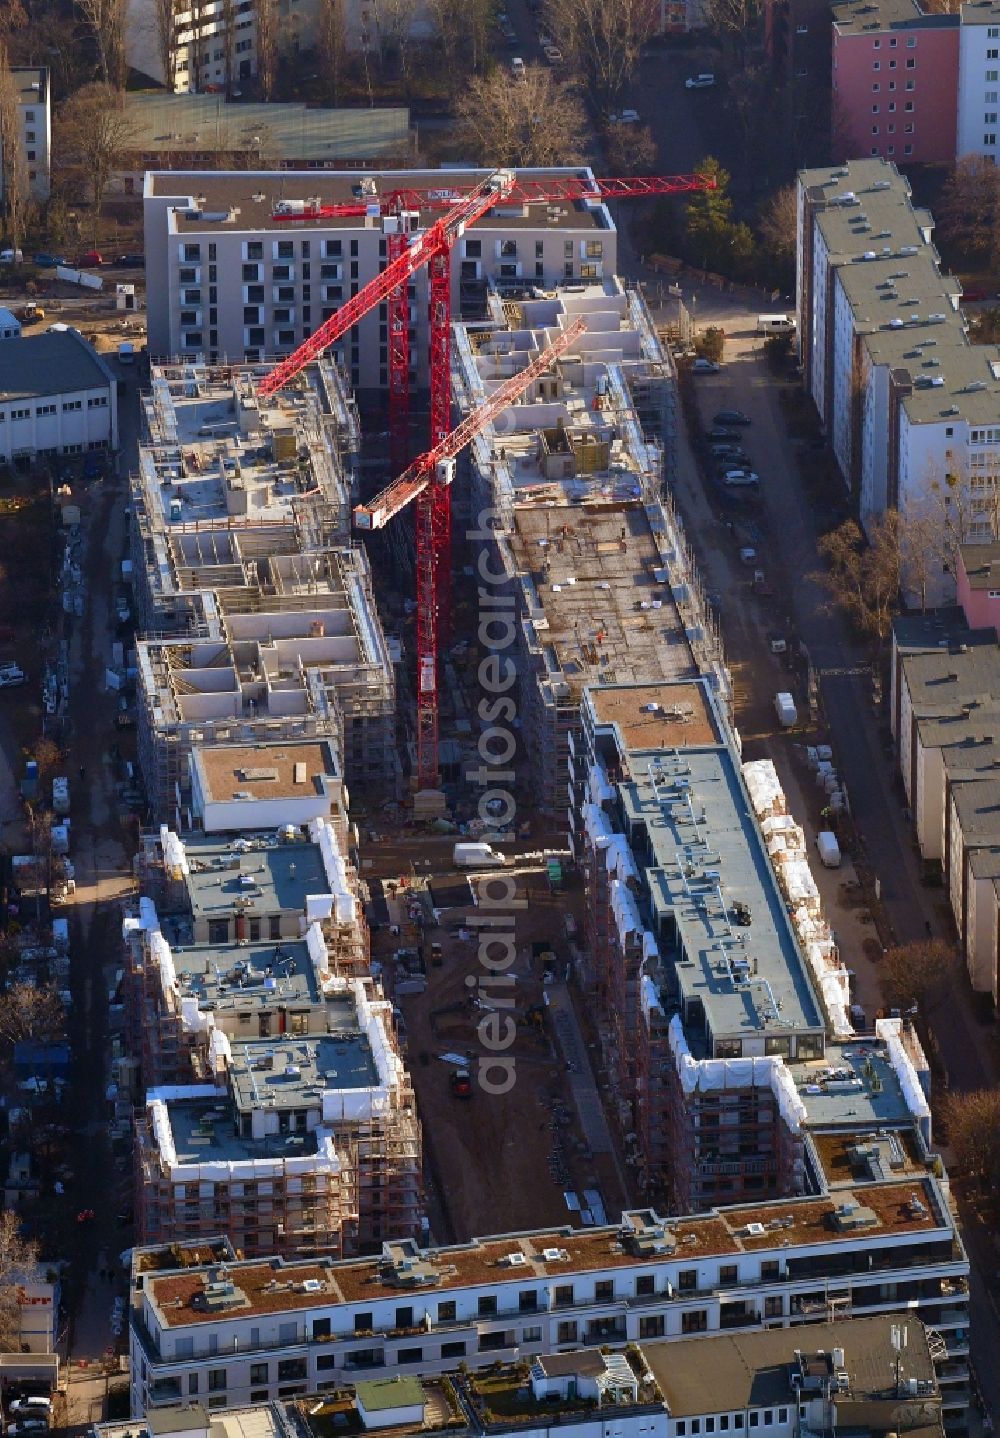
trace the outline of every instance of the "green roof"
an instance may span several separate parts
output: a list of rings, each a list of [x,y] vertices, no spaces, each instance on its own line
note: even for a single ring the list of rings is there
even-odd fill
[[[425,1399],[424,1392],[421,1384],[416,1378],[397,1376],[393,1378],[361,1382],[355,1385],[356,1397],[367,1412],[385,1411],[396,1408],[424,1405]]]

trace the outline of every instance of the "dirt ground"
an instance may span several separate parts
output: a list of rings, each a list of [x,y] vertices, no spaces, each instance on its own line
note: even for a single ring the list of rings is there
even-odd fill
[[[599,1188],[607,1210],[618,1212],[624,1199],[609,1155],[594,1152],[584,1135],[569,1079],[588,1063],[570,1019],[556,1021],[546,999],[566,992],[563,981],[570,956],[564,918],[570,912],[580,926],[582,895],[578,884],[553,895],[544,872],[514,870],[515,900],[526,905],[515,914],[516,957],[507,970],[514,983],[502,991],[479,959],[479,932],[469,923],[484,912],[471,905],[445,909],[436,925],[427,904],[421,906],[425,922],[407,924],[406,895],[423,892],[428,872],[432,883],[457,879],[451,865],[452,839],[430,844],[423,838],[380,845],[368,876],[392,880],[408,872],[404,856],[413,847],[420,877],[402,892],[402,902],[389,898],[392,919],[400,921],[398,936],[385,927],[373,935],[373,957],[383,964],[387,992],[394,994],[404,1019],[407,1053],[422,1119],[431,1192],[430,1213],[435,1236],[455,1241],[481,1234],[581,1222],[567,1207],[563,1192]],[[515,1007],[500,1011],[516,1018],[516,1037],[503,1056],[512,1060],[513,1086],[504,1095],[485,1091],[478,1080],[479,1064],[490,1055],[477,1026],[490,1015],[486,1004],[507,998]],[[392,959],[396,948],[419,948],[425,957],[427,985],[423,992],[399,992],[413,986],[405,967]],[[452,1093],[451,1079],[459,1065],[444,1060],[445,1053],[467,1062],[473,1077],[473,1096],[465,1100]],[[543,943],[555,958],[547,960],[535,949]],[[440,943],[439,957],[430,947]]]

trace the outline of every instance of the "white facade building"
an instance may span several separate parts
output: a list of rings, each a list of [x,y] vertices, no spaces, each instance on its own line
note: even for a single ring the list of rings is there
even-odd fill
[[[375,195],[362,190],[358,174],[347,172],[148,172],[145,185],[144,210],[147,273],[162,276],[164,282],[147,296],[149,348],[152,355],[255,361],[289,353],[376,275],[386,262],[385,222],[375,214],[294,219],[295,207],[342,204],[360,207],[403,186],[436,194],[421,222],[427,224],[442,214],[442,171],[405,170],[374,175]],[[542,287],[599,280],[616,272],[617,236],[608,207],[600,201],[557,206],[497,205],[455,244],[452,261],[452,304],[457,319],[465,298],[477,318],[482,314],[487,281]],[[354,390],[385,390],[388,377],[387,307],[381,304],[334,347]],[[427,384],[428,288],[426,270],[410,281],[411,372],[414,383]],[[448,171],[447,184],[466,191],[483,179],[487,171]],[[590,176],[589,168],[520,172],[528,179]]]
[[[49,198],[50,187],[51,113],[49,89],[49,73],[46,67],[12,67],[12,75],[18,99],[18,121],[24,156],[30,197],[34,200],[43,202]],[[0,197],[3,193],[4,176],[0,167]]]
[[[997,145],[1000,138],[1000,100],[1000,7],[990,0],[975,0],[962,5],[959,39],[956,158],[971,154],[980,154],[996,161],[1000,152]]]
[[[118,449],[117,389],[115,377],[95,350],[72,327],[24,338],[16,344],[0,344],[0,460],[7,462],[18,458],[49,454],[71,454],[100,449]]]

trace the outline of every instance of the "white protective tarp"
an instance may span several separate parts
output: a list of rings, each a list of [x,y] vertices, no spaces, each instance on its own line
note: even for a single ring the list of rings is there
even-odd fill
[[[797,1132],[806,1116],[806,1109],[782,1058],[769,1056],[739,1059],[715,1059],[695,1060],[690,1052],[679,1015],[674,1014],[668,1029],[668,1040],[685,1094],[717,1090],[757,1087],[770,1087],[778,1103],[781,1116],[791,1131]]]
[[[917,1119],[929,1124],[930,1110],[916,1071],[901,1038],[902,1019],[881,1019],[876,1021],[875,1034],[886,1043],[888,1059],[896,1074],[909,1110]]]
[[[785,798],[772,760],[764,759],[746,762],[742,766],[742,771],[754,811],[758,818],[762,819],[767,816],[784,814],[786,810]]]
[[[310,820],[309,831],[311,840],[319,846],[327,880],[334,900],[334,909],[337,922],[347,924],[355,922],[357,917],[357,901],[348,881],[346,862],[339,848],[334,830],[322,817]]]
[[[794,905],[803,905],[818,913],[820,908],[820,895],[808,864],[803,860],[792,859],[781,866],[780,875],[783,889],[789,902]]]
[[[176,833],[165,824],[160,826],[160,841],[165,867],[170,877],[176,879],[189,876],[189,866],[185,846]]]

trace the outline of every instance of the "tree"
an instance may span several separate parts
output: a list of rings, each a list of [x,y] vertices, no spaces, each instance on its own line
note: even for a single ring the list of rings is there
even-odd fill
[[[895,1008],[925,1008],[941,997],[955,976],[957,968],[957,956],[952,946],[940,940],[924,940],[888,948],[882,963],[882,986],[886,999]]]
[[[780,277],[779,288],[788,289],[794,278],[795,267],[797,216],[796,187],[791,183],[778,189],[763,202],[758,211],[757,232],[761,246],[774,269],[776,283]]]
[[[490,0],[427,0],[427,11],[434,26],[446,73],[455,89],[463,82],[467,69],[478,70],[488,55],[490,33],[493,22],[493,10]]]
[[[58,1037],[64,1029],[64,1009],[55,988],[51,986],[36,987],[28,983],[20,982],[13,985],[0,996],[0,1035],[10,1046],[24,1040],[44,1040]]]
[[[8,42],[11,63],[20,66],[46,65],[49,70],[53,100],[61,100],[91,77],[91,69],[86,47],[80,43],[80,24],[75,14],[63,14],[53,8],[34,12],[30,24],[11,31]],[[8,18],[7,7],[0,5],[4,20]]]
[[[697,172],[715,180],[715,188],[694,193],[689,197],[685,213],[685,230],[691,259],[706,270],[731,271],[734,267],[742,269],[748,265],[753,253],[753,236],[745,222],[734,223],[731,217],[732,202],[727,193],[730,176],[714,157],[707,157],[697,165]]]
[[[173,92],[175,85],[179,43],[179,28],[175,0],[154,0],[154,20],[157,50],[159,60],[167,90]],[[195,78],[197,74],[197,65],[195,61]]]
[[[948,1093],[944,1106],[944,1116],[955,1168],[968,1178],[981,1195],[988,1196],[995,1207],[1000,1193],[1000,1089]]]
[[[521,81],[514,83],[500,69],[487,76],[473,77],[456,103],[455,110],[460,129],[475,161],[502,166],[539,166],[580,163],[578,143],[585,124],[584,110],[576,92],[567,84],[554,80],[550,71],[539,66],[527,66]]]
[[[418,9],[418,0],[378,0],[376,9],[380,59],[383,70],[387,68],[390,58],[397,57],[401,74],[406,75],[412,25]]]
[[[543,0],[543,15],[548,28],[558,36],[567,56],[584,75],[595,95],[606,103],[613,101],[623,90],[637,66],[642,47],[656,32],[660,21],[660,0],[616,0],[612,5],[603,0]]]
[[[640,174],[656,172],[658,163],[658,150],[652,131],[648,126],[634,126],[615,124],[608,127],[605,145],[608,170],[611,174]]]
[[[724,355],[725,341],[725,331],[719,326],[709,326],[700,334],[696,338],[694,344],[696,355],[710,360],[715,363],[721,363]]]
[[[936,215],[943,239],[954,247],[971,263],[994,264],[1000,261],[1000,173],[992,159],[970,153],[957,160],[936,208]]]
[[[78,8],[93,36],[97,50],[101,73],[104,83],[119,91],[124,89],[127,75],[127,65],[125,49],[125,27],[127,15],[127,0],[76,0]]]
[[[28,23],[28,18],[21,0],[6,0],[0,10],[0,38],[7,38],[17,31],[27,27]]]
[[[20,248],[24,236],[30,200],[26,156],[22,141],[18,93],[10,66],[5,41],[0,36],[0,180],[2,187],[4,233],[12,248]]]
[[[277,63],[277,11],[276,0],[254,0],[254,16],[256,31],[257,72],[259,89],[262,100],[271,100],[274,85]]]
[[[134,136],[133,128],[124,111],[121,95],[110,86],[96,82],[84,87],[62,105],[58,119],[58,145],[53,148],[60,156],[65,179],[77,179],[89,189],[93,207],[93,238],[96,245],[103,202],[111,174],[120,163]]]
[[[818,549],[829,568],[808,576],[827,590],[833,602],[863,634],[876,640],[880,650],[888,634],[892,618],[898,607],[901,578],[901,560],[899,516],[895,510],[890,510],[870,523],[871,535],[868,539],[852,518],[819,539]]]
[[[341,80],[347,48],[344,0],[318,0],[316,37],[320,76],[325,96],[331,105],[336,105],[339,101]]]
[[[760,0],[707,0],[706,15],[709,27],[724,43],[728,43],[744,63],[751,42],[755,38],[762,9]]]
[[[973,538],[984,541],[1000,539],[1000,477],[995,470],[977,469],[971,475],[958,470],[930,475],[919,494],[909,500],[901,516],[900,532],[903,566],[903,588],[908,598],[915,597],[923,610],[929,602],[935,604],[942,600],[941,575],[957,575],[959,548]]]
[[[0,1214],[0,1352],[19,1353],[21,1348],[21,1307],[18,1290],[25,1279],[32,1276],[38,1261],[38,1245],[22,1236],[19,1216],[9,1209]]]

